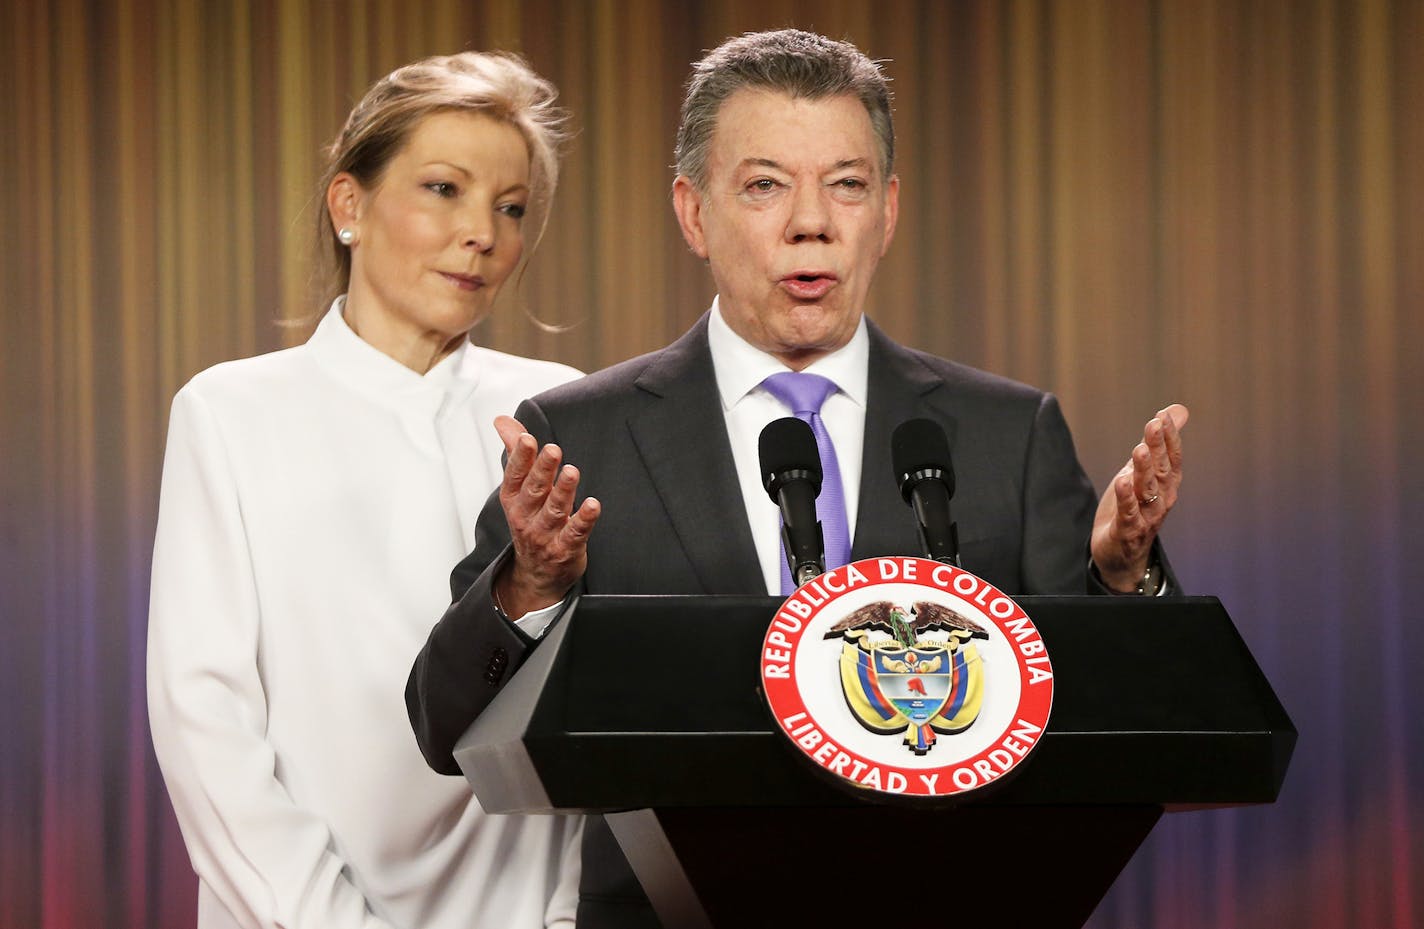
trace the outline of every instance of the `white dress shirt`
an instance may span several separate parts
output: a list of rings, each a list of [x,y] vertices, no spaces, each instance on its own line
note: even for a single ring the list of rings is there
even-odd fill
[[[407,719],[403,695],[411,662],[448,603],[448,571],[472,548],[475,516],[501,476],[499,441],[491,422],[530,395],[577,377],[577,370],[463,344],[422,378],[360,339],[344,323],[339,299],[306,345],[215,367],[198,375],[175,396],[165,456],[151,595],[148,661],[149,704],[154,745],[199,881],[199,927],[299,927],[303,929],[536,929],[547,924],[571,927],[576,903],[581,819],[485,815],[463,779],[436,775],[423,762]]]
[[[735,465],[760,565],[770,594],[780,595],[782,554],[780,511],[761,484],[758,442],[762,428],[775,419],[793,415],[790,409],[759,384],[768,376],[789,370],[780,360],[745,341],[727,325],[714,298],[708,326],[709,345]],[[839,388],[825,399],[820,414],[834,445],[842,481],[849,535],[854,539],[862,461],[868,383],[869,339],[863,315],[849,343],[808,366],[803,371],[828,378]]]
[[[761,430],[772,420],[794,414],[760,384],[769,375],[788,370],[781,361],[746,342],[727,325],[714,298],[708,328],[709,345],[735,464],[759,560],[769,593],[780,597],[780,572],[785,559],[781,539],[780,511],[761,483],[758,443]],[[862,463],[868,383],[869,341],[864,315],[850,341],[845,346],[809,365],[804,371],[828,378],[839,387],[824,403],[820,414],[834,445],[842,480],[849,536],[854,540]],[[1174,594],[1170,581],[1164,579],[1155,596]],[[887,448],[885,478],[890,479],[890,460]]]

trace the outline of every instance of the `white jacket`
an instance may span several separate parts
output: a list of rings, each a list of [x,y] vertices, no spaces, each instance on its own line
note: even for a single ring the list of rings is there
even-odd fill
[[[423,763],[407,720],[402,693],[414,657],[448,603],[448,572],[472,547],[476,514],[499,479],[501,445],[491,421],[524,398],[579,376],[575,369],[463,345],[422,377],[365,343],[344,324],[339,299],[306,345],[214,367],[196,376],[174,399],[165,458],[152,580],[148,653],[149,710],[155,748],[200,884],[199,927],[523,929],[572,924],[577,898],[580,819],[486,816],[462,779],[436,775]]]

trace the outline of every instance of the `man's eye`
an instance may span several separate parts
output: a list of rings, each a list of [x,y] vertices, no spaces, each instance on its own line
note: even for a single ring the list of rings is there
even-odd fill
[[[843,178],[835,182],[835,186],[848,190],[861,190],[866,188],[866,182],[859,178],[850,177],[848,178]]]
[[[452,197],[456,195],[458,191],[455,184],[447,182],[431,182],[424,186],[438,196],[446,198]]]
[[[773,180],[768,178],[760,178],[753,181],[748,185],[748,189],[758,192],[769,192],[773,190],[777,187],[777,183]]]

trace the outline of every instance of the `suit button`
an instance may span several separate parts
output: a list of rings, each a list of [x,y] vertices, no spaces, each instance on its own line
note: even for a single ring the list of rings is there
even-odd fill
[[[484,674],[484,679],[491,685],[496,685],[501,681],[508,664],[508,651],[503,648],[495,648],[492,653]]]

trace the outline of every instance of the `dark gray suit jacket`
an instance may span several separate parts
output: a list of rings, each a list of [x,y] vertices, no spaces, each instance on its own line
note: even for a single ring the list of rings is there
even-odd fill
[[[556,442],[581,473],[580,496],[596,496],[604,509],[589,541],[588,567],[580,590],[600,594],[765,594],[765,587],[733,462],[709,350],[706,316],[669,347],[546,392],[520,406],[516,417],[542,443]],[[1087,545],[1097,498],[1076,457],[1069,431],[1054,398],[1039,390],[897,345],[872,324],[863,463],[853,559],[889,554],[921,555],[915,523],[896,487],[889,454],[891,431],[904,420],[923,416],[944,425],[957,478],[954,505],[964,567],[1011,594],[1089,593]],[[453,604],[433,630],[413,669],[405,692],[412,723],[427,761],[442,773],[459,773],[451,755],[454,745],[534,644],[494,610],[490,586],[499,560],[508,556],[509,532],[496,494],[478,519],[476,549],[451,574]],[[579,926],[624,927],[657,924],[602,818],[592,818],[586,830]]]

